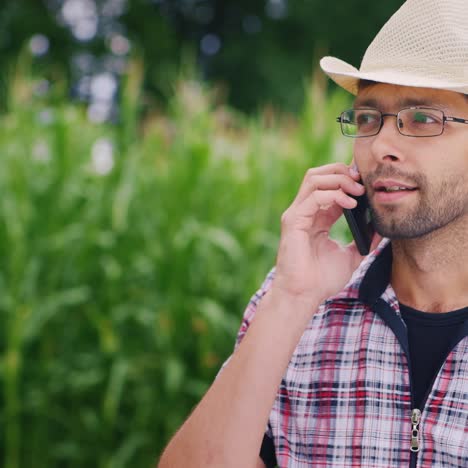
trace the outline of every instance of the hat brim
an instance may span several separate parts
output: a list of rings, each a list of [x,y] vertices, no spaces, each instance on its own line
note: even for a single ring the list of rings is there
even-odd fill
[[[453,91],[465,94],[468,94],[468,85],[466,81],[462,83],[444,81],[426,77],[393,69],[387,69],[370,72],[362,72],[351,65],[335,57],[323,57],[320,62],[321,69],[337,84],[354,95],[358,95],[359,83],[360,80],[366,80],[397,85],[438,89]]]
[[[337,58],[328,56],[322,58],[320,61],[320,66],[324,73],[330,77],[336,84],[353,94],[357,95],[358,91],[359,81],[363,79],[358,69],[347,63]]]

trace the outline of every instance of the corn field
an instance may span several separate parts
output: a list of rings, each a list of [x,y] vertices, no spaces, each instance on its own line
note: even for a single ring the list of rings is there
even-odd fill
[[[281,115],[270,108],[248,118],[225,106],[216,90],[209,90],[193,76],[182,76],[176,84],[169,108],[141,113],[141,63],[133,62],[123,87],[117,122],[100,124],[90,122],[83,107],[66,99],[65,84],[58,80],[46,96],[35,95],[36,80],[21,62],[8,81],[8,101],[0,118],[0,310],[2,321],[0,340],[0,465],[6,468],[153,467],[164,445],[205,392],[225,359],[229,356],[245,305],[274,263],[282,213],[292,201],[307,168],[334,160],[350,161],[351,148],[339,132],[335,118],[350,100],[338,91],[327,95],[322,77],[305,82],[307,98],[300,116]],[[340,239],[348,236],[342,223],[334,232]]]

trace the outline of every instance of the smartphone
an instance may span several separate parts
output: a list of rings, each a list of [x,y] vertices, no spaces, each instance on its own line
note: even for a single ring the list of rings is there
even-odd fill
[[[351,196],[357,200],[357,206],[352,209],[344,209],[343,212],[352,234],[359,252],[362,255],[367,255],[370,251],[371,243],[375,232],[371,216],[368,199],[366,194],[359,196]]]

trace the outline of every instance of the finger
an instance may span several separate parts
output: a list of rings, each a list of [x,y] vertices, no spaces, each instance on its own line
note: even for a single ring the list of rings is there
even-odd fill
[[[310,234],[321,232],[329,232],[331,228],[341,216],[343,212],[343,208],[339,204],[335,203],[331,204],[327,209],[326,205],[322,205],[322,209],[316,202],[311,195],[311,199],[304,202],[300,210],[293,210],[289,209],[284,212],[281,219],[282,231],[286,231],[292,229],[306,230]]]
[[[302,202],[298,204],[292,205],[283,213],[281,220],[283,226],[292,226],[298,223],[303,224],[305,219],[307,227],[310,227],[311,219],[321,210],[325,211],[323,218],[329,218],[325,220],[321,219],[314,220],[321,230],[329,228],[339,217],[342,213],[343,205],[347,208],[353,208],[358,203],[353,199],[340,190],[324,191],[314,192]]]
[[[320,190],[312,192],[307,198],[297,205],[296,211],[298,215],[308,217],[313,216],[320,210],[327,210],[336,205],[342,208],[346,208],[351,209],[357,206],[357,202],[355,199],[344,193],[340,188],[336,190]]]
[[[350,167],[343,163],[334,163],[308,169],[305,174],[302,182],[300,187],[298,191],[298,196],[296,196],[296,200],[299,197],[300,200],[302,200],[308,195],[309,191],[306,187],[310,184],[309,179],[319,176],[336,174],[347,175],[357,180],[355,176],[355,172],[351,171]]]
[[[316,175],[308,177],[303,183],[293,203],[300,203],[308,197],[312,192],[317,191],[337,189],[341,189],[345,192],[356,196],[361,195],[365,192],[363,185],[354,180],[349,175],[339,174],[341,175],[331,174],[325,175]]]
[[[361,179],[361,175],[357,166],[353,159],[350,165],[350,174],[352,178],[356,180],[360,180]]]
[[[343,163],[333,163],[307,169],[304,179],[311,175],[335,174],[349,174],[350,166]]]

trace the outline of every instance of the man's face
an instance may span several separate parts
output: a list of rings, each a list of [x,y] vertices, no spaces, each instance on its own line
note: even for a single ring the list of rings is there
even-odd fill
[[[384,117],[384,124],[379,134],[372,137],[355,139],[354,158],[362,177],[367,192],[376,229],[383,236],[395,239],[421,237],[464,217],[468,220],[468,125],[446,121],[444,134],[434,137],[409,137],[401,135],[397,130],[395,116]],[[462,95],[454,92],[383,84],[376,84],[364,88],[358,95],[354,107],[373,107],[384,113],[397,113],[403,108],[416,105],[444,110],[446,116],[468,119],[468,100]],[[394,191],[399,186],[407,189]]]

